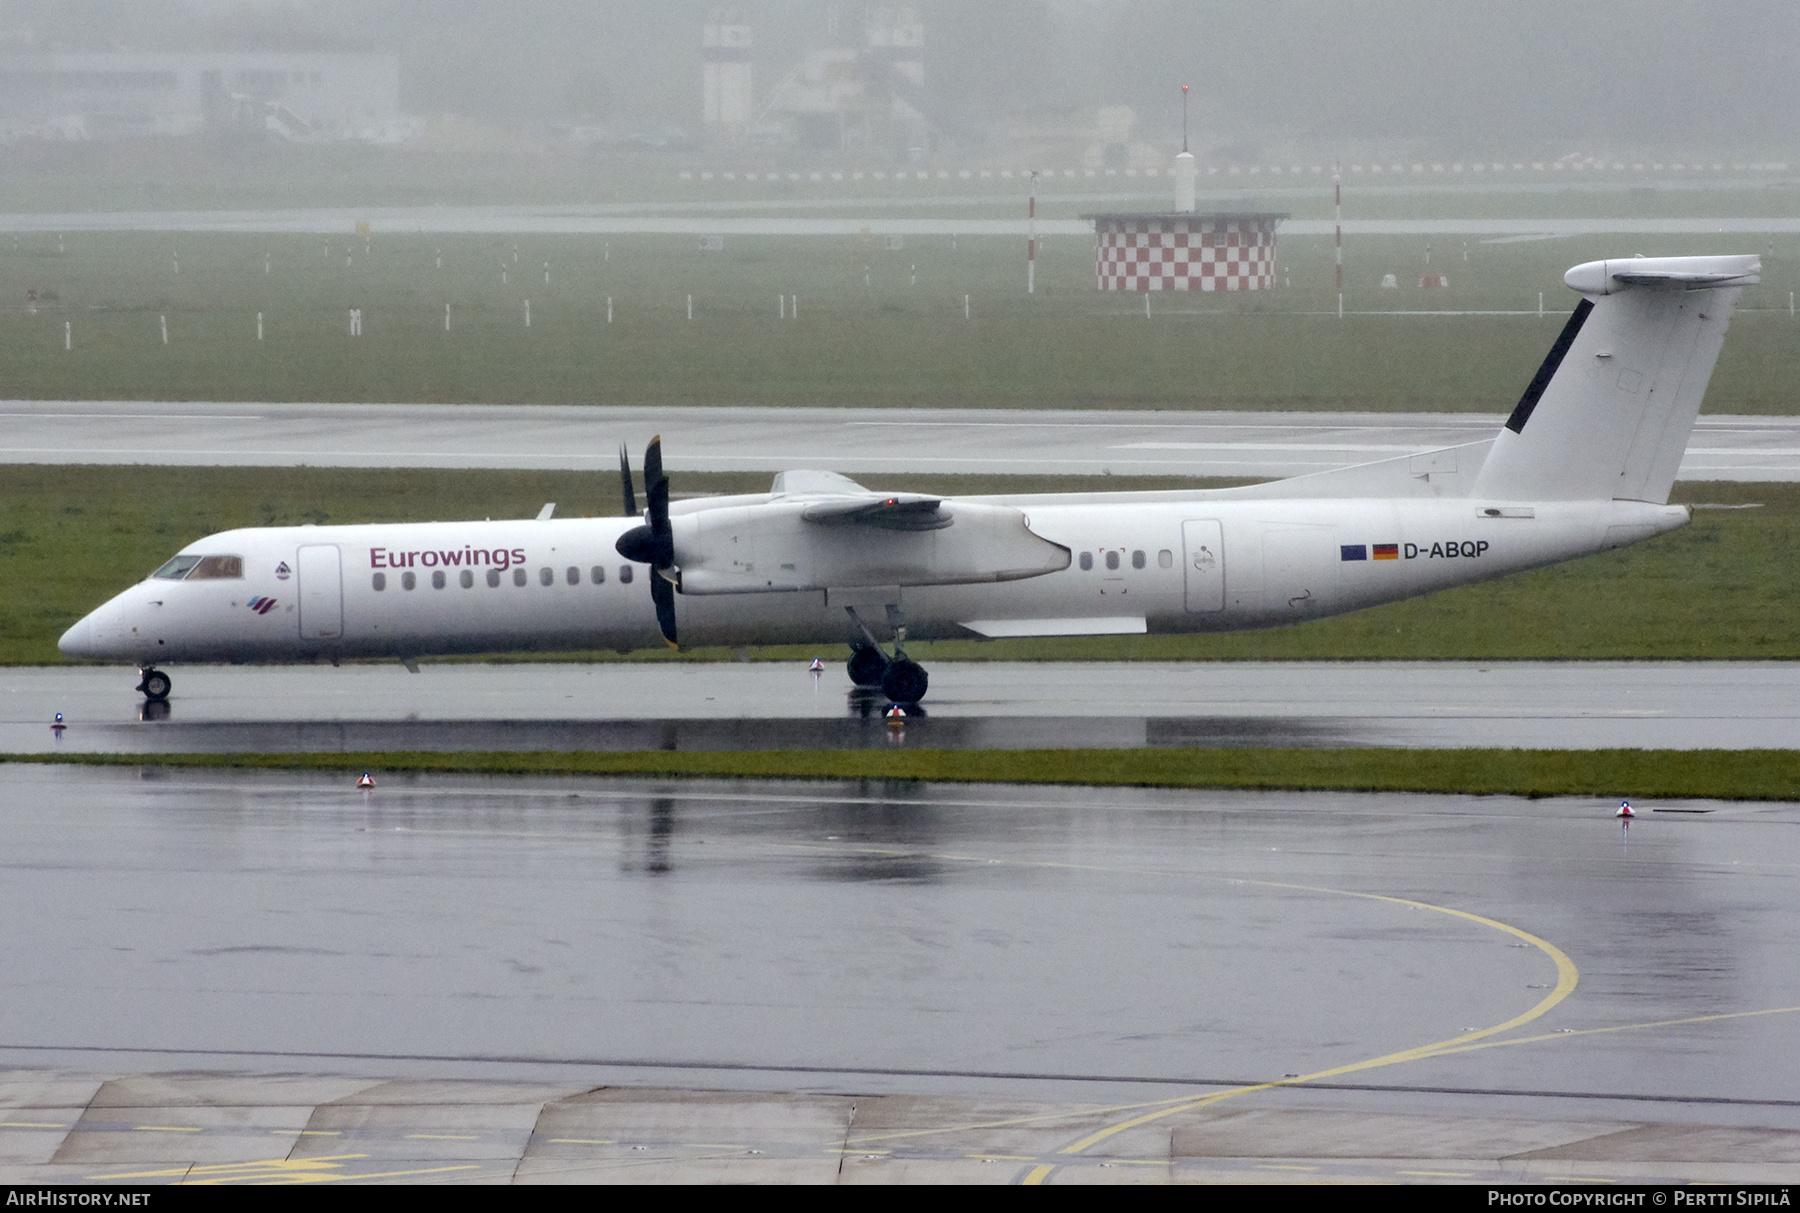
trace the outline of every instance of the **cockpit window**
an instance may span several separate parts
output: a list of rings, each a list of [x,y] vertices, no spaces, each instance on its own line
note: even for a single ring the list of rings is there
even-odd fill
[[[212,579],[241,579],[243,575],[243,562],[241,556],[207,556],[202,558],[188,575],[187,580]]]
[[[182,580],[201,561],[202,557],[189,555],[179,555],[172,559],[151,575],[156,579]]]
[[[153,574],[154,578],[173,580],[228,579],[241,579],[243,575],[243,562],[241,556],[207,556],[181,555],[172,559]]]

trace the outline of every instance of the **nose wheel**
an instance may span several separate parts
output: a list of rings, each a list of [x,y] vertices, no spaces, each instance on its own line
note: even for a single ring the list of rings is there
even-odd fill
[[[166,673],[147,666],[141,670],[142,678],[136,689],[140,692],[151,702],[156,703],[165,702],[169,697],[172,687],[172,681]]]

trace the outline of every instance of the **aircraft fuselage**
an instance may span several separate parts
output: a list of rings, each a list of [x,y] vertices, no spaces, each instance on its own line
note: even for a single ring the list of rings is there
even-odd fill
[[[1023,635],[1180,634],[1272,627],[1335,615],[1599,552],[1684,525],[1685,507],[1627,501],[1491,502],[1470,499],[1216,500],[1204,493],[961,499],[1022,509],[1032,534],[1069,550],[1067,568],[1022,579],[958,585],[848,586],[750,593],[676,594],[683,646],[843,642],[852,636],[849,606],[880,632],[902,623],[912,639]],[[215,575],[174,579],[152,576],[118,595],[70,629],[61,646],[70,655],[135,662],[284,662],[351,657],[662,648],[647,581],[652,570],[623,560],[614,547],[635,517],[240,529],[209,536],[184,548],[182,555],[239,558],[211,566]]]

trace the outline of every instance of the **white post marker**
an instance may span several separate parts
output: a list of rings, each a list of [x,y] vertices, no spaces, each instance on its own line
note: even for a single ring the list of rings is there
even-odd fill
[[[786,294],[778,295],[778,319],[782,320],[786,320]]]
[[[1150,294],[1147,289],[1144,293],[1144,313],[1147,319],[1151,317],[1151,305]]]
[[[65,320],[65,350],[72,350],[72,322]]]
[[[1343,319],[1343,269],[1341,223],[1341,163],[1334,162],[1333,174],[1334,186],[1334,215],[1337,310],[1338,319]]]
[[[790,319],[797,321],[798,317],[798,297],[795,293],[791,298]]]
[[[693,318],[693,302],[691,294],[686,297],[687,301],[687,318],[690,322]]]
[[[965,294],[964,301],[964,314],[965,320],[970,319],[970,298],[969,294]]]
[[[610,325],[613,321],[613,299],[609,295],[606,302],[606,322]]]
[[[173,271],[175,275],[179,275],[179,259],[178,250],[172,255],[173,267]]]
[[[544,281],[547,286],[550,282],[550,266],[547,260],[544,264]]]
[[[265,253],[265,276],[269,275],[271,271],[272,261],[272,255],[268,253]]]
[[[1035,211],[1037,171],[1033,170],[1030,175],[1030,189],[1028,197],[1027,285],[1028,294],[1034,293],[1036,235],[1035,234]]]
[[[444,329],[447,333],[451,331],[451,305],[447,302],[445,306],[444,323]]]
[[[442,268],[442,250],[440,248],[436,250],[436,268],[441,271]]]
[[[256,323],[257,339],[259,342],[264,340],[264,315],[261,311],[256,314]]]
[[[161,333],[161,343],[166,346],[169,344],[168,329],[166,318],[166,314],[160,314],[159,318]]]
[[[1540,319],[1544,314],[1544,293],[1540,291],[1538,294],[1538,315]]]
[[[528,329],[531,325],[531,312],[529,299],[524,299],[524,326]]]

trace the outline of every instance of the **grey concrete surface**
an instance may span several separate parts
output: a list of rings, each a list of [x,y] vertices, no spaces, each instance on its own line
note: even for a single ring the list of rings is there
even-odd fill
[[[1790,1182],[1800,1174],[1800,1057],[1789,1047],[1800,998],[1793,882],[1800,873],[1800,805],[1647,802],[1627,838],[1601,802],[1506,798],[578,779],[387,778],[366,794],[339,776],[0,765],[0,970],[8,974],[0,1073],[0,1181],[23,1183],[294,1179],[496,1182],[736,1179],[797,1181],[1558,1180]]]
[[[175,691],[168,705],[149,705],[133,690],[139,675],[127,667],[0,667],[0,752],[172,752],[514,749],[730,749],[879,747],[984,748],[1195,746],[1340,746],[1594,748],[1800,748],[1800,680],[1791,664],[1720,662],[1117,662],[927,662],[931,683],[924,714],[897,732],[883,723],[884,700],[855,693],[843,668],[841,647],[820,649],[829,666],[815,679],[803,663],[425,664],[416,676],[395,665],[232,667],[169,667]],[[67,725],[59,735],[51,726],[58,711]]]
[[[670,471],[776,471],[807,466],[856,475],[899,476],[909,472],[1141,474],[1277,478],[1492,437],[1505,417],[1485,414],[939,410],[730,407],[673,408],[26,401],[0,401],[0,462],[266,466],[578,468],[611,471],[622,443],[636,452],[660,433]],[[1679,473],[1686,480],[1792,481],[1800,478],[1800,418],[1702,416]]]
[[[919,199],[817,199],[804,203],[819,210],[851,213],[786,216],[720,213],[724,210],[760,210],[753,202],[599,205],[451,206],[184,211],[108,211],[65,213],[16,213],[0,215],[0,232],[147,232],[349,234],[366,221],[374,232],[410,234],[706,234],[776,236],[855,236],[864,231],[919,236],[1025,236],[1034,226],[1018,214],[996,219],[973,214],[883,215],[860,213],[873,204],[899,211],[918,211]],[[1563,218],[1539,217],[1348,219],[1342,225],[1345,235],[1719,234],[1785,234],[1800,231],[1800,219],[1785,216],[1669,217],[1628,216]],[[1167,199],[1166,189],[1147,185],[1143,193],[1095,195],[1089,191],[1044,197],[1046,207],[1104,203],[1109,199]],[[977,212],[1024,198],[1028,184],[1020,179],[1007,197],[951,197],[934,200],[943,207]],[[1092,236],[1092,223],[1082,219],[1040,216],[1034,224],[1038,236]],[[1287,235],[1331,235],[1334,225],[1328,220],[1289,219],[1281,227]],[[1279,192],[1295,198],[1320,198],[1329,182],[1317,182],[1290,194],[1278,184],[1259,198]]]

